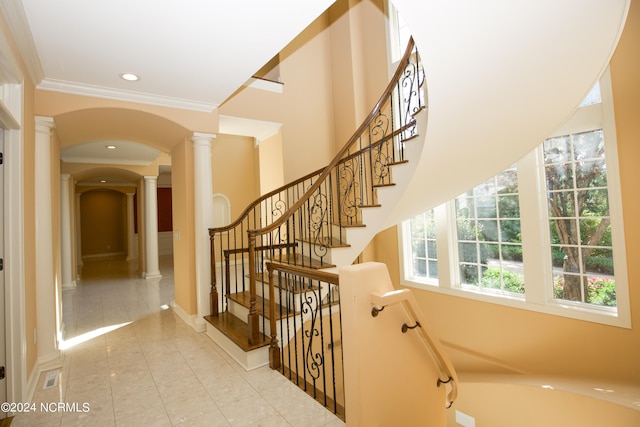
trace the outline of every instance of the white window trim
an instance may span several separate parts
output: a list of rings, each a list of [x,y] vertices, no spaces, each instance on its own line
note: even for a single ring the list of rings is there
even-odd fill
[[[505,293],[493,294],[481,289],[460,286],[456,247],[455,216],[451,201],[435,208],[437,251],[439,279],[418,279],[408,276],[413,269],[411,255],[411,239],[403,237],[411,232],[407,220],[398,229],[401,284],[413,288],[521,309],[624,328],[631,328],[631,321],[625,243],[615,125],[609,68],[600,80],[602,103],[584,107],[575,113],[580,127],[574,127],[575,120],[570,120],[551,136],[586,131],[589,126],[593,129],[602,128],[604,133],[610,213],[611,220],[616,288],[616,308],[599,306],[554,299],[551,283],[552,267],[549,254],[550,240],[548,229],[549,220],[546,205],[540,201],[545,198],[546,186],[542,165],[543,157],[541,145],[518,161],[520,203],[525,283],[525,295]]]

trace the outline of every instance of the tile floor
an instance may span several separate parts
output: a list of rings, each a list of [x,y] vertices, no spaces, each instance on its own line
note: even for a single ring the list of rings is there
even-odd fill
[[[171,257],[162,256],[160,261],[163,279],[146,281],[137,277],[134,265],[121,259],[97,260],[86,261],[77,288],[63,291],[63,305],[66,343],[70,344],[95,332],[103,333],[65,349],[64,365],[57,374],[55,387],[43,388],[47,372],[42,374],[33,399],[37,409],[35,413],[22,413],[15,416],[12,426],[279,426],[345,426],[343,422],[279,374],[266,367],[247,372],[203,333],[197,333],[183,322],[169,307],[173,299],[173,283]],[[54,408],[58,401],[66,404],[70,411],[41,412],[40,402]]]

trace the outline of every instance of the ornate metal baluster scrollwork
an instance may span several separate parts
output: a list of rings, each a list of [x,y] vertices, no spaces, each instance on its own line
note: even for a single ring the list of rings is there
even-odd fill
[[[425,104],[420,90],[424,82],[424,70],[420,67],[418,62],[417,53],[410,57],[406,65],[399,83],[398,88],[401,92],[403,105],[403,113],[401,113],[401,121],[403,125],[411,125],[403,133],[402,139],[405,140],[415,136],[416,130],[416,124],[413,115]]]
[[[358,208],[362,202],[359,193],[360,182],[358,182],[357,175],[359,167],[359,157],[352,157],[342,162],[337,166],[340,179],[340,186],[339,190],[340,198],[340,215],[344,223],[349,224],[357,223],[358,215]]]
[[[379,110],[376,117],[372,122],[370,129],[371,137],[373,143],[378,143],[377,147],[372,148],[374,153],[372,168],[373,174],[372,181],[374,185],[380,185],[386,183],[390,175],[389,163],[392,161],[392,157],[386,153],[387,148],[386,148],[389,143],[386,138],[389,133],[390,121],[390,117]]]
[[[311,316],[309,322],[309,329],[304,329],[304,335],[306,339],[305,358],[304,362],[306,371],[315,381],[321,376],[321,369],[324,363],[324,358],[322,353],[314,350],[313,346],[316,339],[320,338],[319,323],[321,319],[319,315],[320,302],[315,292],[313,292],[306,297],[301,308],[301,313]]]
[[[321,258],[327,254],[330,241],[330,237],[328,237],[329,219],[329,202],[326,194],[318,192],[314,196],[313,201],[309,209],[309,219],[310,223],[309,227],[312,234],[311,240],[314,244],[313,250],[315,255]]]
[[[281,216],[287,211],[288,207],[287,203],[283,200],[279,199],[272,202],[271,215],[271,222]]]

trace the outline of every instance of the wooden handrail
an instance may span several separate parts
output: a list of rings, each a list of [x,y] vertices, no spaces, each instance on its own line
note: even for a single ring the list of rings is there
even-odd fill
[[[261,228],[247,230],[247,237],[249,252],[249,310],[248,321],[249,341],[250,345],[259,340],[258,319],[256,305],[256,241],[257,237],[273,232],[283,225],[311,199],[313,195],[328,178],[356,142],[360,140],[370,126],[375,117],[382,111],[382,107],[387,100],[391,98],[405,70],[406,65],[414,54],[415,43],[411,37],[399,65],[382,94],[371,111],[349,140],[338,152],[331,162],[322,172],[316,180],[307,190],[286,212],[269,224]],[[215,285],[212,280],[212,295],[215,290]],[[209,236],[213,239],[212,231]],[[213,302],[216,297],[212,297]]]
[[[280,349],[277,338],[276,319],[276,312],[274,271],[279,271],[301,277],[338,286],[339,284],[339,275],[337,274],[293,265],[271,261],[266,263],[266,267],[268,272],[270,312],[272,314],[270,318],[270,328],[271,332],[269,353],[270,367],[273,369],[280,369]]]
[[[428,349],[438,368],[440,375],[437,385],[445,384],[450,387],[445,406],[449,408],[456,399],[458,391],[458,380],[456,372],[449,358],[440,341],[431,328],[410,289],[402,289],[387,292],[382,294],[376,293],[371,293],[371,301],[374,306],[372,310],[372,315],[376,316],[384,307],[396,304],[401,303],[409,315],[416,323],[412,326],[403,325],[403,333],[408,329],[416,329]]]
[[[319,187],[345,155],[351,147],[360,137],[370,124],[371,120],[376,116],[381,106],[394,90],[395,86],[403,71],[403,67],[401,64],[397,69],[385,90],[367,117],[348,141],[337,154],[329,165],[325,167],[322,173],[313,185],[306,191],[304,195],[281,216],[271,224],[260,229],[248,230],[248,234],[254,236],[266,234],[278,228],[288,220],[310,197]],[[410,38],[408,45],[400,64],[406,63],[409,59],[415,46],[413,38]]]
[[[376,206],[376,188],[390,180],[390,166],[406,162],[403,153],[403,143],[415,136],[415,114],[423,108],[422,84],[425,78],[412,38],[399,66],[372,110],[356,131],[325,168],[317,170],[261,196],[244,209],[240,216],[228,225],[209,229],[211,245],[211,286],[210,295],[212,315],[219,315],[218,283],[216,271],[216,242],[225,258],[225,291],[229,294],[230,270],[229,256],[238,256],[248,263],[249,298],[248,332],[250,345],[260,341],[258,321],[256,278],[264,262],[273,260],[274,254],[267,251],[281,250],[280,257],[293,264],[330,266],[324,258],[331,244],[344,245],[342,221],[346,218],[349,225],[357,224],[360,207]],[[296,251],[287,251],[294,240],[310,242]],[[244,267],[242,267],[242,282],[244,291]],[[334,223],[339,229],[334,234]],[[297,214],[305,209],[304,215]]]
[[[345,162],[354,158],[362,154],[362,152],[370,151],[380,146],[384,143],[401,134],[412,127],[414,125],[412,124],[406,124],[380,140],[370,144],[369,146],[365,147],[360,151],[351,154],[340,159],[338,163]]]
[[[285,264],[272,261],[266,263],[268,271],[276,270],[315,280],[332,284],[339,285],[339,275],[335,273],[332,273],[320,270],[312,269],[305,267],[296,266],[291,264]]]
[[[209,228],[209,233],[211,237],[216,233],[218,233],[230,230],[239,225],[251,211],[253,209],[262,202],[279,193],[287,190],[319,174],[324,170],[321,168],[280,187],[264,194],[250,204],[238,217],[235,221],[225,226]]]

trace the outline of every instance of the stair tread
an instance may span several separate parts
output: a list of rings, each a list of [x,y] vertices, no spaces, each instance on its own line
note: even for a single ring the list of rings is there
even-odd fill
[[[406,164],[410,161],[406,160],[401,160],[399,161],[390,162],[386,165],[390,166],[394,166],[397,165]]]
[[[335,224],[343,228],[349,228],[362,227],[366,227],[366,224],[358,222],[352,222],[354,223],[349,223]]]
[[[261,315],[267,319],[271,319],[270,305],[269,300],[257,295],[256,298],[256,309],[259,315]],[[247,308],[250,308],[250,295],[249,291],[236,293],[227,295],[227,298]],[[278,320],[295,314],[294,310],[289,310],[276,303],[275,308]],[[264,314],[263,311],[263,302],[264,304]]]
[[[289,254],[278,254],[274,257],[274,261],[286,264],[301,266],[313,269],[331,268],[336,266],[329,263],[322,262],[322,261],[295,253]]]
[[[270,341],[268,337],[261,333],[260,334],[259,342],[249,346],[248,331],[248,324],[232,314],[226,311],[215,316],[210,315],[203,318],[215,327],[244,351],[247,352],[269,345]]]
[[[316,245],[323,245],[329,248],[347,247],[351,246],[349,244],[341,241],[337,238],[333,237],[331,239],[327,238],[328,244],[325,240],[325,242],[318,242],[308,238],[304,238],[300,239],[299,240],[303,242],[310,243]]]

